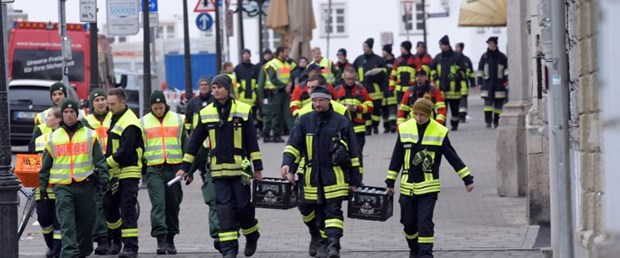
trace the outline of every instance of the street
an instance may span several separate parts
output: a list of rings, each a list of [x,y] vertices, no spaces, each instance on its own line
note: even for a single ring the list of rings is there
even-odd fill
[[[435,245],[436,257],[544,257],[535,245],[540,226],[529,226],[526,219],[526,198],[502,198],[497,195],[496,180],[496,130],[485,128],[481,100],[474,92],[469,98],[470,119],[457,130],[449,133],[451,142],[474,176],[475,188],[472,193],[466,193],[464,185],[445,159],[441,167],[442,189],[435,210]],[[397,196],[394,200],[394,215],[386,223],[345,218],[345,234],[342,240],[343,257],[407,257],[408,251],[400,222],[400,211]],[[297,209],[277,210],[257,208],[257,215],[260,225],[261,236],[257,253],[254,257],[307,257],[309,235]],[[207,221],[207,207],[203,201],[200,189],[201,179],[188,186],[184,186],[184,197],[180,212],[181,232],[175,240],[180,257],[219,257],[212,245],[213,241],[209,236]],[[387,169],[396,134],[383,134],[380,128],[380,134],[367,137],[364,158],[365,170],[364,181],[366,185],[383,187]],[[141,207],[139,222],[140,257],[155,256],[156,239],[150,236],[150,204],[147,191],[141,188],[138,196]],[[20,256],[41,257],[45,251],[40,226],[31,224],[37,220],[33,217],[19,242]],[[266,143],[260,143],[265,168],[263,177],[278,177],[284,144]],[[240,237],[240,247],[244,246],[244,238]],[[347,202],[342,204],[345,215]]]

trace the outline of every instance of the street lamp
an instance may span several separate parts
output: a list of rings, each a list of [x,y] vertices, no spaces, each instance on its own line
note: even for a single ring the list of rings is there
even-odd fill
[[[246,9],[243,5],[243,0],[237,0],[237,9],[233,12],[238,14],[239,26],[239,46],[240,50],[245,48],[244,45],[244,38],[243,25],[242,21],[243,13],[246,13],[249,17],[253,17],[258,16],[259,20],[258,22],[259,40],[259,50],[260,62],[264,61],[262,53],[263,49],[263,18],[266,14],[264,8],[269,5],[270,0],[248,0],[250,7]]]
[[[0,214],[2,214],[2,219],[0,219],[0,249],[3,257],[18,257],[19,248],[18,248],[17,225],[17,219],[18,197],[17,192],[20,187],[20,184],[16,177],[10,172],[11,168],[11,158],[10,135],[8,114],[7,87],[4,44],[4,29],[0,34],[0,110],[5,110],[0,113],[0,124],[7,126],[0,130]],[[4,28],[4,23],[3,10],[7,6],[4,4],[0,4],[0,28]]]

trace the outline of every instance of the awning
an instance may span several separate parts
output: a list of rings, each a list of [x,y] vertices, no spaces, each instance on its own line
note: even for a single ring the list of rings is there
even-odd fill
[[[502,27],[507,25],[507,0],[463,0],[460,10],[458,26],[463,27]]]

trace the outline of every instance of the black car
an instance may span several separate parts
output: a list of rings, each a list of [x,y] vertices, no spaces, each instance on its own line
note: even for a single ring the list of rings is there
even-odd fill
[[[14,80],[9,83],[8,99],[9,103],[11,146],[22,145],[27,145],[31,139],[34,127],[34,119],[37,113],[41,112],[49,108],[53,104],[50,97],[49,88],[57,81],[45,80]],[[78,97],[76,91],[71,87],[67,88],[68,97],[77,101]]]

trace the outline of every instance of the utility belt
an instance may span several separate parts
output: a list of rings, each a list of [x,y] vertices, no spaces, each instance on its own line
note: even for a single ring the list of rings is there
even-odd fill
[[[179,166],[180,164],[181,163],[177,164],[169,164],[165,162],[164,163],[156,165],[148,165],[148,167],[156,168],[160,170],[163,170],[167,165],[168,167],[175,166]]]

